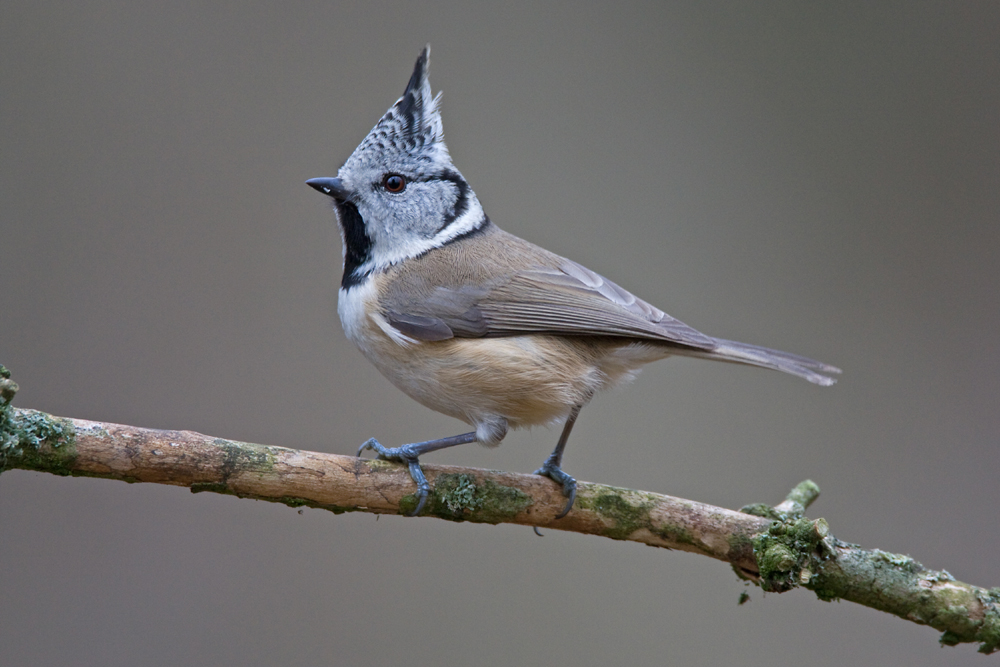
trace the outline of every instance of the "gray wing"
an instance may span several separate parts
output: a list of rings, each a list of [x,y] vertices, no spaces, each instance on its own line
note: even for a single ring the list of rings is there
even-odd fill
[[[422,291],[426,295],[418,301],[402,302],[398,297],[384,304],[386,319],[401,332],[420,340],[442,340],[454,337],[489,337],[521,335],[530,333],[547,334],[631,337],[678,344],[699,350],[710,351],[716,348],[716,341],[673,318],[598,274],[570,260],[560,258],[557,266],[530,268],[489,285],[478,284],[438,285]]]
[[[382,302],[386,319],[401,332],[418,340],[434,341],[452,338],[513,336],[532,333],[589,336],[611,336],[656,341],[676,346],[673,354],[751,365],[782,371],[824,386],[832,385],[835,380],[824,374],[841,372],[838,368],[798,355],[733,341],[710,338],[668,315],[601,276],[570,260],[557,258],[550,263],[539,264],[501,280],[487,280],[488,272],[447,286],[427,280],[427,272],[405,289],[395,290]]]

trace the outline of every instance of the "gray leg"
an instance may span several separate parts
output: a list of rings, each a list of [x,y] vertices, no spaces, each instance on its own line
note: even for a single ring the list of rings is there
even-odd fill
[[[559,519],[563,517],[571,510],[575,500],[576,490],[576,480],[564,472],[560,467],[561,461],[568,438],[583,405],[578,405],[573,408],[566,421],[560,438],[555,448],[540,469],[536,470],[534,474],[542,475],[548,477],[563,487],[563,495],[569,499],[563,511],[554,518]]]
[[[419,464],[418,457],[427,453],[450,447],[473,442],[477,440],[475,431],[459,435],[428,441],[403,445],[399,447],[387,448],[380,444],[376,439],[372,438],[365,442],[359,449],[357,454],[360,458],[362,452],[366,449],[370,449],[376,452],[378,459],[395,461],[407,464],[412,478],[418,487],[416,508],[406,516],[415,516],[422,512],[431,488]]]

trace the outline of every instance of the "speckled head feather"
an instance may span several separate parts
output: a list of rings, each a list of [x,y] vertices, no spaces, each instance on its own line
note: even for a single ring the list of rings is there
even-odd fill
[[[380,154],[383,159],[394,156],[407,162],[412,161],[439,165],[443,162],[451,163],[451,159],[444,141],[443,126],[439,108],[440,94],[433,95],[428,76],[430,45],[426,45],[419,55],[412,74],[404,93],[384,115],[356,149],[348,161],[364,159],[366,155]]]
[[[365,276],[426,252],[483,227],[488,221],[474,192],[452,162],[444,141],[438,96],[433,96],[428,77],[429,51],[428,45],[421,52],[404,93],[384,115],[358,146],[338,172],[340,198],[337,207],[346,247],[344,288],[359,283]],[[387,189],[386,182],[391,176],[401,189]]]

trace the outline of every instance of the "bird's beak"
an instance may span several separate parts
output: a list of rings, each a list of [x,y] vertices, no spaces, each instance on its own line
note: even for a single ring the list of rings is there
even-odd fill
[[[305,183],[320,192],[341,201],[347,200],[350,193],[344,186],[341,179],[333,177],[321,177],[307,180]]]

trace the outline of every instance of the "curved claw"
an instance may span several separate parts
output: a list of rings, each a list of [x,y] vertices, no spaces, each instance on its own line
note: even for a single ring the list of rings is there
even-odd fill
[[[564,517],[569,513],[573,506],[575,501],[577,487],[576,484],[576,480],[570,477],[567,483],[564,482],[563,495],[569,498],[565,507],[554,519],[560,519]],[[567,491],[566,485],[569,483],[570,487]]]
[[[387,448],[380,444],[376,439],[372,438],[362,444],[358,451],[358,457],[366,448],[375,451],[378,459],[405,463],[409,468],[411,477],[418,487],[416,496],[417,502],[415,509],[406,516],[415,516],[423,510],[430,492],[431,487],[424,474],[418,459],[421,455],[442,449],[476,441],[476,432],[473,432],[427,441],[403,445],[399,447]]]
[[[558,484],[563,486],[562,492],[564,496],[568,498],[567,505],[554,519],[560,519],[566,516],[572,508],[575,501],[577,487],[577,483],[575,479],[563,471],[558,465],[550,465],[548,462],[541,468],[536,470],[534,474],[540,475],[548,477]]]
[[[405,514],[405,516],[416,516],[420,514],[425,505],[431,489],[430,485],[424,474],[416,456],[407,460],[411,477],[418,487],[417,494],[417,504],[413,511]]]
[[[360,457],[362,453],[365,449],[370,449],[381,455],[386,449],[374,438],[370,438],[361,445],[358,450],[356,456]]]

